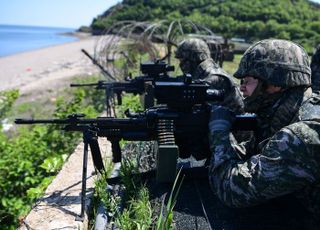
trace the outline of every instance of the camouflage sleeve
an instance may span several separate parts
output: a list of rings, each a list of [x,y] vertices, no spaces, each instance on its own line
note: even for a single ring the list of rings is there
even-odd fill
[[[311,80],[312,78],[312,89],[314,93],[320,94],[320,64],[316,65],[318,66],[313,66],[312,71]]]
[[[243,99],[240,92],[239,88],[235,86],[234,82],[230,79],[225,79],[225,81],[230,82],[230,87],[226,91],[224,99],[221,105],[228,107],[230,110],[236,113],[242,113],[243,111],[244,106]]]
[[[228,107],[230,110],[236,113],[242,113],[243,111],[244,104],[243,103],[243,99],[242,97],[239,89],[232,80],[231,77],[229,77],[222,75],[216,75],[212,74],[211,76],[205,79],[206,82],[211,85],[211,88],[220,90],[224,90],[225,94],[224,98],[222,102],[219,102],[220,105]]]
[[[245,161],[241,160],[236,153],[235,148],[230,144],[229,132],[222,131],[216,132],[210,132],[209,136],[210,142],[210,148],[213,154],[210,164],[210,169],[209,173],[210,185],[220,199],[227,205],[237,207],[242,207],[254,205],[275,197],[277,197],[297,190],[314,181],[316,176],[320,172],[315,170],[319,168],[316,162],[312,161],[312,157],[308,157],[308,152],[305,144],[293,133],[288,129],[284,128],[271,138],[260,154],[255,155]]]

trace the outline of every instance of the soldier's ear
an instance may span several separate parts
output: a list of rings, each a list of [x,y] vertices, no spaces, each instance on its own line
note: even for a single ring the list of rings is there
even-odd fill
[[[208,59],[207,55],[203,53],[202,52],[199,56],[199,62],[201,62],[207,59]]]

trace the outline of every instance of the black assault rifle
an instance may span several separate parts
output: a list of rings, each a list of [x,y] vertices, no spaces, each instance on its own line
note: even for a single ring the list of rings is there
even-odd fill
[[[70,87],[80,87],[93,86],[97,89],[105,90],[106,96],[106,103],[108,116],[110,113],[110,99],[112,99],[115,94],[119,105],[123,104],[122,103],[122,92],[136,94],[140,95],[144,94],[144,107],[147,108],[154,106],[153,89],[154,82],[160,81],[163,82],[179,82],[183,81],[184,77],[169,77],[168,72],[174,70],[174,66],[171,66],[160,60],[154,62],[148,62],[140,64],[140,71],[145,75],[134,77],[128,77],[122,82],[115,82],[99,81],[95,83],[79,84],[71,84]]]

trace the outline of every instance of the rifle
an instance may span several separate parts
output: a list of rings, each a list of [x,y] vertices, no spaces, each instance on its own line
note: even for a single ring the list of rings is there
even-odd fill
[[[107,115],[111,117],[111,103],[113,99],[113,95],[115,95],[117,99],[117,104],[120,105],[122,104],[122,94],[123,92],[135,94],[141,94],[145,91],[144,80],[145,79],[140,79],[140,77],[138,77],[126,82],[114,82],[98,81],[97,83],[79,84],[70,84],[70,87],[78,87],[91,86],[95,86],[95,89],[102,90],[100,89],[105,90],[106,100],[106,105]]]
[[[179,81],[183,81],[183,77],[176,77],[176,78],[168,76],[168,72],[174,70],[174,66],[170,66],[163,61],[159,60],[154,62],[147,62],[140,64],[140,70],[144,75],[133,78],[131,77],[127,77],[124,82],[116,82],[98,81],[97,83],[77,84],[70,84],[71,87],[80,87],[95,86],[95,89],[102,89],[106,91],[106,96],[107,114],[109,115],[110,100],[114,94],[116,96],[118,105],[122,105],[122,94],[123,92],[127,93],[138,94],[140,95],[145,94],[145,108],[148,108],[154,105],[152,85],[157,81],[175,82]]]

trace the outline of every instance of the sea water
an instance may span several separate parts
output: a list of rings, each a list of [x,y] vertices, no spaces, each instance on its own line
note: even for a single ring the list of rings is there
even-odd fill
[[[78,40],[76,37],[67,35],[67,33],[75,32],[75,29],[46,27],[30,26],[3,25],[2,25],[0,25],[0,57],[16,54],[22,52],[29,51],[50,46]]]

